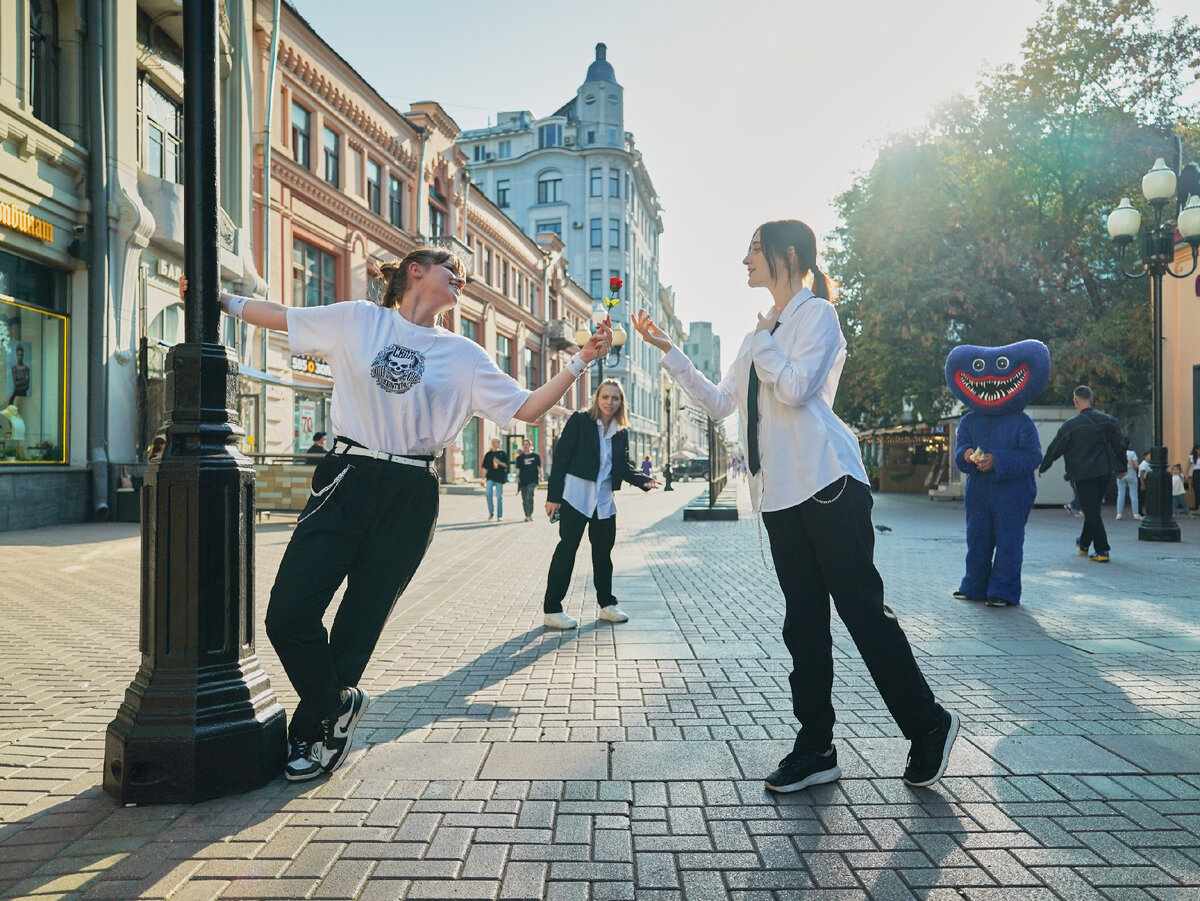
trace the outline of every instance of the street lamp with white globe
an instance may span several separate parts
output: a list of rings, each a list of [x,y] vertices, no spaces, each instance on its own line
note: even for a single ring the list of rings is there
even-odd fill
[[[1172,514],[1170,474],[1168,470],[1163,424],[1162,295],[1163,277],[1184,278],[1196,271],[1198,248],[1200,244],[1200,191],[1200,169],[1194,161],[1183,172],[1184,189],[1177,194],[1177,186],[1182,179],[1159,157],[1142,180],[1143,193],[1153,212],[1153,223],[1143,232],[1141,268],[1131,271],[1126,262],[1126,252],[1140,229],[1142,216],[1126,196],[1108,216],[1107,229],[1120,250],[1119,265],[1124,276],[1134,279],[1151,276],[1153,320],[1153,446],[1150,450],[1150,471],[1146,479],[1147,513],[1139,528],[1138,540],[1180,542],[1180,529]],[[1174,272],[1170,268],[1174,261],[1177,229],[1180,236],[1191,248],[1192,264],[1186,272]],[[1164,221],[1163,210],[1173,198],[1179,211],[1175,222]]]
[[[593,306],[591,317],[592,329],[585,323],[581,324],[575,331],[573,337],[576,345],[581,347],[587,343],[594,331],[609,315],[606,307],[602,303],[598,303]],[[613,362],[609,365],[617,365],[624,346],[628,338],[628,334],[620,322],[614,322],[612,326],[612,346],[609,356],[613,356]],[[599,382],[604,381],[604,368],[607,356],[598,356],[596,360],[598,368]]]

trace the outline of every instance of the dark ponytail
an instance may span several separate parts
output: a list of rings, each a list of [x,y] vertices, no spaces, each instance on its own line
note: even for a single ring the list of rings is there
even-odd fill
[[[379,278],[383,281],[384,287],[380,305],[386,308],[395,309],[399,307],[409,286],[408,266],[415,262],[424,268],[436,265],[449,264],[458,276],[465,279],[466,275],[463,265],[459,258],[444,249],[436,248],[419,248],[407,254],[402,260],[387,262],[379,265]],[[442,321],[443,314],[438,314],[437,325],[445,325]]]
[[[777,278],[777,262],[783,261],[789,280],[795,272],[802,278],[811,272],[812,288],[815,295],[833,302],[836,298],[836,287],[820,270],[816,261],[816,241],[814,232],[808,225],[798,220],[778,220],[765,223],[758,229],[760,243],[772,280]],[[789,247],[795,250],[795,265],[788,253]]]

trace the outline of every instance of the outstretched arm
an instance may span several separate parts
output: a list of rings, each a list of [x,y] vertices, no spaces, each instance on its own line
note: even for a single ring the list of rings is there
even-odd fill
[[[529,423],[537,423],[566,393],[582,371],[573,372],[570,363],[549,381],[533,391],[522,406],[515,412],[514,418]],[[611,319],[607,318],[599,326],[587,343],[581,349],[579,354],[584,364],[589,364],[601,355],[607,355],[611,348]]]
[[[267,301],[261,301],[232,295],[226,292],[221,292],[220,305],[223,312],[256,326],[283,332],[288,332],[287,317],[287,308],[280,304]],[[179,282],[179,293],[181,300],[185,299],[188,283],[187,276],[181,276]]]

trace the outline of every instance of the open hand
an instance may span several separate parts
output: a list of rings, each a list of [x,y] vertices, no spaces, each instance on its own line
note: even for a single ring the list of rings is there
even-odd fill
[[[649,491],[653,489],[661,487],[661,483],[656,480],[652,479],[642,484],[642,491]]]
[[[673,347],[671,340],[666,334],[654,324],[650,316],[642,308],[632,316],[631,321],[636,331],[649,343],[664,352],[669,352]]]

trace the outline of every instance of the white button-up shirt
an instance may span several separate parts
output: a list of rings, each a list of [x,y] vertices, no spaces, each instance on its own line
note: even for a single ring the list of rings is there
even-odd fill
[[[868,483],[856,436],[831,410],[846,355],[846,343],[833,305],[804,288],[785,306],[774,334],[766,330],[747,334],[735,359],[718,386],[707,379],[677,347],[662,357],[662,366],[673,374],[679,384],[713,419],[723,419],[737,409],[746,428],[749,369],[753,361],[761,383],[758,402],[760,417],[758,436],[761,464],[759,474],[750,477],[752,509],[770,512],[787,509],[808,500],[821,489],[844,476]]]
[[[563,500],[590,519],[595,514],[598,519],[606,519],[617,515],[611,481],[612,467],[612,440],[619,428],[615,418],[605,427],[602,419],[595,420],[599,435],[600,459],[598,476],[594,483],[568,473],[565,477],[563,491]]]

